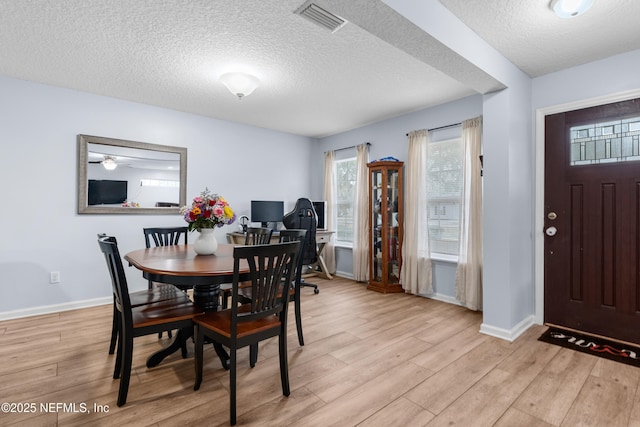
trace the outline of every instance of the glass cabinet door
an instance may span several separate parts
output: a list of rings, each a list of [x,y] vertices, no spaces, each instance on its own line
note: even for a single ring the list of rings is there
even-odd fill
[[[371,197],[373,208],[371,212],[371,251],[373,255],[371,261],[373,264],[372,272],[373,274],[371,278],[373,281],[380,282],[382,278],[383,273],[382,269],[383,265],[382,250],[382,201],[382,171],[378,170],[371,171]]]
[[[399,283],[400,268],[399,259],[399,253],[400,249],[399,245],[398,222],[398,169],[389,169],[387,172],[387,216],[385,236],[386,243],[388,250],[386,256],[388,264],[386,271],[387,277],[387,283],[392,284]]]

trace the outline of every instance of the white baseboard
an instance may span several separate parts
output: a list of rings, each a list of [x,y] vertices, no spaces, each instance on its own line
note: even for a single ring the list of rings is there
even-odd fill
[[[493,326],[483,323],[480,328],[481,333],[512,342],[531,326],[535,323],[535,316],[531,315],[523,320],[519,323],[509,330]]]
[[[113,304],[113,297],[105,297],[88,300],[78,301],[53,305],[42,306],[5,312],[0,313],[0,321],[27,317],[39,315],[48,314],[96,306],[107,304]]]
[[[349,273],[341,271],[337,271],[334,273],[334,277],[335,276],[348,279],[355,280],[355,275],[354,277],[353,273]]]
[[[448,295],[436,293],[432,293],[434,294],[418,294],[418,296],[424,297],[451,304],[461,306],[463,306],[456,298]]]

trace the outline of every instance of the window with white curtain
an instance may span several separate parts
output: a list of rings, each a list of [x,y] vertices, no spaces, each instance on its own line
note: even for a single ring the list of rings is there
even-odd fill
[[[336,244],[351,245],[354,237],[354,213],[355,201],[356,179],[356,157],[348,157],[350,158],[338,159],[335,163],[335,181],[337,189],[336,195],[337,199],[336,209],[337,213],[336,238]]]
[[[459,231],[460,209],[462,190],[462,169],[463,165],[462,152],[462,138],[454,138],[430,143],[428,153],[428,170],[427,199],[430,251],[433,257],[437,258],[442,254],[442,258],[457,259],[459,247]]]

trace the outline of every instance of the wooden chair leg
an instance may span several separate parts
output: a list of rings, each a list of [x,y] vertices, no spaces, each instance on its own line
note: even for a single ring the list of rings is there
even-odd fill
[[[221,362],[223,369],[228,370],[229,370],[230,362],[228,354],[220,343],[213,341],[213,347]]]
[[[186,359],[188,354],[187,349],[187,339],[184,339],[181,344],[181,354],[183,359]],[[190,334],[189,333],[188,329],[183,329],[181,333],[179,330],[179,334],[180,333],[186,337]]]
[[[199,326],[195,325],[194,337],[195,355],[195,379],[194,390],[199,390],[203,377],[203,344],[204,338],[201,331]]]
[[[172,337],[172,332],[171,330],[167,330],[167,335],[170,340]],[[159,340],[161,337],[162,339],[163,332],[159,332],[158,335]]]
[[[133,348],[133,337],[123,336],[127,334],[122,334],[121,338],[123,342],[122,349],[123,347],[122,368],[122,372],[120,376],[120,383],[118,395],[117,406],[123,406],[126,402],[130,380]]]
[[[250,347],[250,368],[254,368],[257,362],[258,354],[258,345],[257,343],[255,344],[251,344]]]
[[[222,298],[221,304],[223,309],[228,309],[229,304],[228,299],[229,301],[229,296],[228,292],[224,291],[221,291],[221,300]]]
[[[237,351],[236,348],[230,348],[230,411],[230,425],[236,425],[236,355]]]
[[[303,336],[301,316],[301,309],[300,292],[297,292],[294,297],[295,311],[295,316],[297,332],[299,344],[300,346],[304,346],[304,341]]]
[[[290,388],[288,370],[287,340],[286,335],[285,329],[283,328],[279,336],[279,353],[280,365],[281,381],[283,393],[284,396],[290,396]]]

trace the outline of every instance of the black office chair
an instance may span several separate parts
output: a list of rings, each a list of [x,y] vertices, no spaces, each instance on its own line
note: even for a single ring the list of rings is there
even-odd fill
[[[303,229],[307,231],[304,246],[302,252],[302,265],[307,266],[318,261],[316,241],[317,215],[311,201],[306,198],[299,198],[293,210],[284,215],[282,222],[287,229]],[[305,282],[304,279],[300,278],[300,286],[313,288],[316,295],[320,292],[317,285]]]

